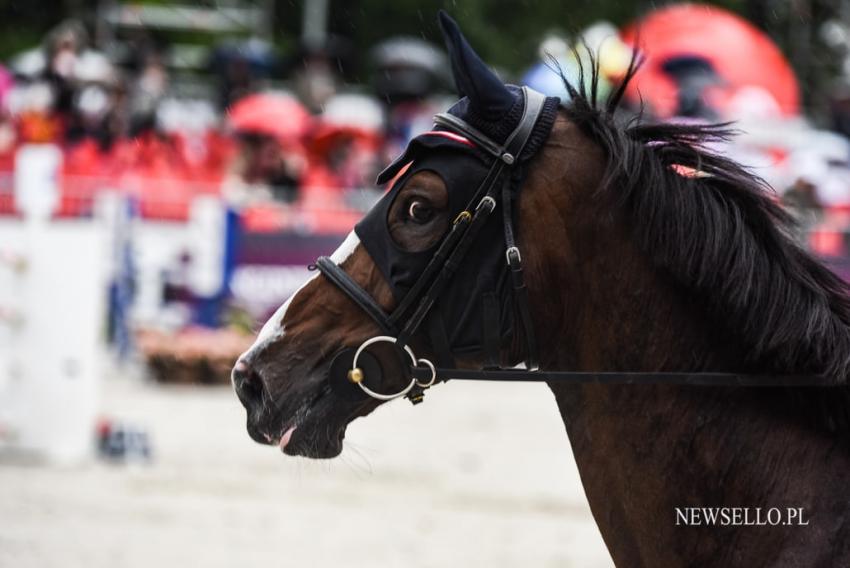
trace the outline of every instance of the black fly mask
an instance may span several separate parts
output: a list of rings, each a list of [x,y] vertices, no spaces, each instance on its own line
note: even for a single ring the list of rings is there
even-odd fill
[[[413,253],[400,249],[393,241],[388,228],[388,213],[400,190],[413,175],[425,170],[434,173],[442,179],[448,191],[448,208],[451,220],[467,211],[489,171],[492,158],[482,152],[468,139],[447,131],[436,129],[413,140],[405,153],[380,175],[379,184],[394,178],[402,168],[409,165],[404,174],[398,177],[390,190],[355,228],[358,237],[390,286],[397,303],[401,303],[419,280],[439,247],[439,242],[427,250]],[[500,221],[495,214],[481,228],[465,262],[457,268],[451,283],[436,300],[423,324],[438,354],[441,366],[454,366],[453,356],[488,356],[488,364],[495,365],[494,352],[513,334],[512,301],[511,286],[506,268],[504,234]]]
[[[521,278],[521,257],[515,242],[513,206],[530,160],[548,138],[560,101],[528,89],[504,85],[471,48],[452,19],[442,12],[439,20],[447,43],[458,90],[464,97],[444,114],[436,115],[434,129],[413,139],[403,154],[378,176],[379,185],[396,178],[391,188],[355,228],[358,237],[391,288],[397,307],[392,314],[384,314],[369,295],[328,259],[319,259],[316,266],[380,324],[387,336],[394,339],[400,356],[417,366],[417,358],[403,351],[411,336],[420,329],[426,333],[442,367],[455,367],[455,357],[481,357],[489,369],[499,366],[499,351],[518,331],[514,316],[517,294],[525,291]],[[448,209],[454,222],[449,232],[429,250],[417,252],[403,251],[391,238],[387,217],[397,195],[410,177],[425,170],[440,176],[448,190]],[[536,346],[531,339],[525,364],[536,367]],[[524,336],[534,335],[529,322],[521,322]]]

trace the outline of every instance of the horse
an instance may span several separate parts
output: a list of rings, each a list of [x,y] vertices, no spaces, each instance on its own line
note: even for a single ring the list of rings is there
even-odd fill
[[[792,238],[793,221],[764,182],[731,159],[707,147],[729,135],[728,126],[624,121],[616,110],[637,67],[635,63],[605,102],[597,102],[595,66],[589,85],[565,83],[571,99],[554,107],[532,154],[504,181],[508,191],[496,210],[515,204],[516,236],[524,278],[515,288],[504,255],[505,241],[493,216],[438,300],[447,309],[413,329],[402,350],[391,339],[374,342],[343,362],[350,384],[369,382],[375,392],[423,393],[431,362],[448,359],[462,370],[491,368],[494,342],[499,366],[529,365],[529,337],[536,336],[536,362],[542,371],[742,373],[769,375],[801,373],[828,377],[830,386],[743,387],[726,384],[547,382],[558,405],[593,515],[616,566],[850,566],[850,501],[845,497],[850,466],[847,376],[850,365],[850,296],[847,285]],[[387,175],[396,177],[371,223],[351,233],[327,263],[277,310],[233,368],[233,385],[247,412],[247,433],[259,443],[279,446],[285,454],[327,459],[340,454],[347,424],[379,407],[383,399],[348,397],[333,385],[338,356],[383,335],[380,320],[364,308],[390,312],[404,302],[403,290],[420,287],[427,261],[469,213],[453,197],[473,182],[475,141],[444,128],[403,156]],[[455,114],[479,125],[491,137],[517,124],[518,89],[504,85],[471,48],[453,21],[442,12],[440,18],[461,100]],[[487,305],[500,307],[496,320],[476,321]],[[412,379],[404,370],[407,356],[421,372]],[[523,320],[517,294],[526,296],[529,317]],[[370,304],[343,284],[348,280],[369,297]],[[502,259],[497,273],[484,261],[491,257]]]

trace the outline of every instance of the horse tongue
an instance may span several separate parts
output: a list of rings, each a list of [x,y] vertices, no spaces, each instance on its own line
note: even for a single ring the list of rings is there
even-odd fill
[[[280,450],[284,450],[289,443],[293,434],[296,429],[296,426],[292,426],[284,433],[280,440],[279,444]]]

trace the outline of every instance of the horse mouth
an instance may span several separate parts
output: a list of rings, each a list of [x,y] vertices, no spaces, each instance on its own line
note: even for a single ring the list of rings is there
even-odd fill
[[[320,459],[334,458],[341,453],[348,419],[341,420],[334,406],[329,386],[322,385],[314,396],[306,398],[294,411],[280,412],[269,415],[264,419],[252,420],[250,411],[247,422],[247,429],[251,438],[264,445],[278,446],[283,453],[290,456],[299,456]]]

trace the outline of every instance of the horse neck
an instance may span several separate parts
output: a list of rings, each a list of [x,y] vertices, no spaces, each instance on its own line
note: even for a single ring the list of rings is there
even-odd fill
[[[561,218],[578,218],[584,220],[563,227],[561,236],[552,235],[551,223],[546,228],[548,243],[558,243],[531,259],[537,274],[545,274],[530,285],[539,337],[558,337],[558,341],[542,341],[541,360],[547,368],[589,371],[697,371],[706,370],[721,371],[740,367],[743,356],[724,334],[717,333],[700,304],[678,287],[640,251],[631,239],[629,227],[622,217],[595,203],[585,205],[574,202],[564,205],[573,211],[562,211]]]
[[[809,464],[831,454],[828,440],[814,438],[780,413],[765,410],[765,397],[731,389],[654,385],[582,385],[559,383],[552,385],[592,510],[614,560],[625,565],[676,565],[699,560],[721,562],[731,551],[756,560],[767,551],[780,556],[789,537],[778,529],[761,533],[763,538],[732,548],[717,530],[712,537],[675,526],[675,507],[736,505],[765,507],[777,503],[797,503],[817,509],[808,489],[838,483],[827,478],[834,470],[797,469],[802,462],[790,461],[787,446],[803,448]],[[726,371],[740,369],[744,353],[710,324],[702,306],[679,288],[632,243],[627,223],[609,211],[588,210],[573,202],[560,218],[585,219],[553,233],[551,224],[543,231],[528,230],[525,238],[544,245],[529,253],[531,295],[544,369],[596,371]],[[798,485],[787,487],[787,473],[792,470]]]

